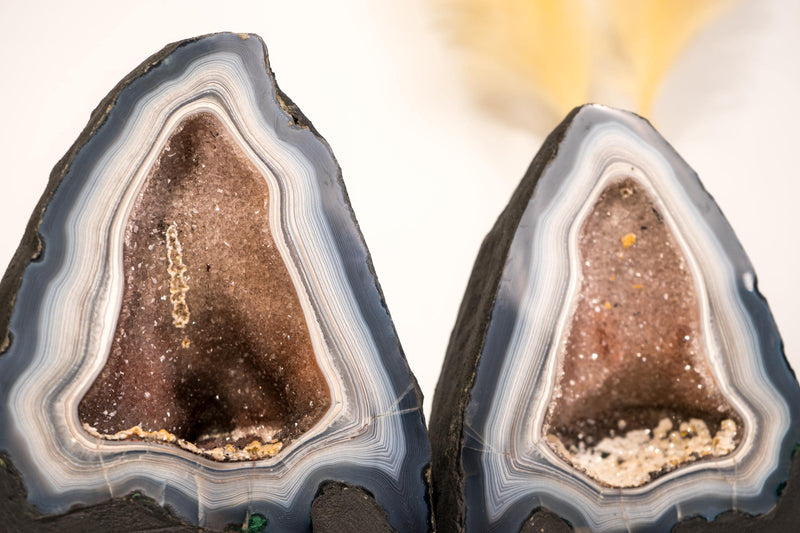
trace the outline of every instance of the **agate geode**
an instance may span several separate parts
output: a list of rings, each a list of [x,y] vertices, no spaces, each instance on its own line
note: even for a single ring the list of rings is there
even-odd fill
[[[793,449],[800,438],[800,389],[784,357],[781,341],[750,264],[728,223],[689,167],[646,121],[632,114],[598,106],[586,106],[573,111],[545,143],[479,253],[451,339],[433,405],[431,435],[437,527],[442,531],[516,530],[546,523],[605,531],[666,530],[687,517],[711,519],[727,510],[759,516],[773,508],[788,476]]]
[[[430,527],[426,476],[429,453],[419,390],[406,364],[330,148],[293,104],[276,86],[262,41],[257,36],[218,34],[176,43],[150,58],[122,82],[97,109],[87,129],[55,171],[0,289],[3,302],[0,330],[6,351],[0,359],[0,445],[21,475],[31,504],[48,515],[138,492],[173,510],[183,521],[217,529],[255,514],[265,515],[271,531],[309,529],[312,503],[322,520],[334,486],[377,501],[378,515],[397,531],[426,530]]]

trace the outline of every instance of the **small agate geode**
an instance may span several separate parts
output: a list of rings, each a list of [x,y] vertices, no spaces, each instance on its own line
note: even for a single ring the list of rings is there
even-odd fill
[[[636,115],[599,106],[585,106],[572,112],[549,137],[480,250],[451,339],[433,405],[431,425],[436,520],[439,531],[512,531],[535,526],[571,527],[602,531],[667,530],[688,517],[712,519],[725,510],[758,516],[773,509],[788,475],[793,450],[800,437],[800,389],[784,357],[780,338],[764,299],[757,291],[755,274],[733,232],[695,174],[647,122]],[[769,527],[756,519],[752,527]]]
[[[1,286],[0,333],[5,351],[0,360],[0,444],[27,487],[28,503],[48,515],[141,493],[195,525],[218,529],[260,513],[272,530],[307,530],[313,515],[327,523],[350,508],[337,494],[344,492],[372,501],[378,522],[363,522],[370,529],[387,526],[407,532],[430,529],[427,480],[429,449],[421,407],[421,395],[405,361],[331,150],[298,109],[276,86],[262,41],[257,36],[218,34],[172,44],[142,64],[101,103],[84,133],[56,169]]]

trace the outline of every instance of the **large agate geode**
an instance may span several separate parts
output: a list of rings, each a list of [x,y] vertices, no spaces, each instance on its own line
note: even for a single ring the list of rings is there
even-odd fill
[[[586,106],[573,111],[548,139],[481,248],[457,319],[434,401],[431,426],[436,517],[439,531],[508,531],[559,524],[601,531],[664,530],[691,516],[712,519],[725,510],[758,516],[772,509],[788,476],[793,449],[800,438],[800,390],[783,354],[781,341],[750,264],[728,223],[689,167],[646,121],[634,115],[598,106]]]
[[[261,39],[249,35],[218,34],[176,43],[150,58],[121,83],[98,108],[85,132],[57,168],[0,288],[3,299],[0,327],[5,352],[0,359],[0,442],[27,487],[29,502],[42,512],[55,514],[139,492],[172,509],[183,521],[218,529],[257,513],[266,517],[271,530],[307,530],[315,497],[334,498],[326,483],[375,500],[389,526],[405,532],[430,528],[425,479],[429,453],[418,388],[406,364],[331,151],[294,104],[276,87]],[[318,516],[326,520],[324,505],[314,504]]]

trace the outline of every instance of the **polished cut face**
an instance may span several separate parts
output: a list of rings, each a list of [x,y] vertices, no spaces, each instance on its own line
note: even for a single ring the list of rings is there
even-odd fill
[[[755,272],[731,228],[690,167],[647,121],[633,114],[591,104],[574,110],[550,135],[481,248],[450,341],[432,410],[431,429],[437,524],[444,530],[515,530],[553,515],[575,527],[601,531],[668,530],[684,519],[697,516],[710,520],[726,510],[756,515],[771,511],[788,476],[794,446],[800,439],[800,389],[784,357],[780,338],[766,303],[757,290]]]
[[[381,526],[401,531],[426,531],[430,524],[427,467],[430,455],[419,390],[407,365],[330,147],[274,81],[263,42],[254,35],[221,33],[174,43],[144,62],[102,102],[83,134],[56,169],[12,265],[0,285],[0,338],[7,349],[0,357],[0,450],[20,474],[28,504],[53,516],[87,504],[111,515],[127,494],[139,492],[187,523],[219,530],[260,513],[276,531],[308,531],[313,504],[317,517],[332,518],[339,493],[363,495]],[[18,506],[11,511],[23,519],[31,513]],[[0,497],[0,515],[8,502]]]
[[[123,249],[124,286],[120,313],[106,365],[79,405],[79,416],[89,431],[107,438],[148,438],[178,442],[185,448],[220,459],[255,459],[280,452],[284,444],[311,428],[331,406],[330,391],[316,360],[303,310],[295,288],[277,248],[269,224],[269,192],[266,180],[246,156],[223,124],[210,113],[198,113],[185,118],[171,135],[138,194],[126,224]]]

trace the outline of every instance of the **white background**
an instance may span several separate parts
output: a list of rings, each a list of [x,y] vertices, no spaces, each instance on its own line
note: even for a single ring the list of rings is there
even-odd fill
[[[542,134],[517,129],[479,107],[466,81],[456,52],[442,29],[446,13],[437,2],[376,0],[223,2],[179,1],[0,3],[0,100],[4,106],[0,131],[0,195],[0,269],[9,262],[52,169],[83,129],[92,110],[122,77],[169,42],[216,31],[253,32],[265,38],[278,82],[326,138],[340,163],[354,209],[368,245],[403,347],[426,397],[427,414],[452,326],[478,248],[541,144]],[[800,369],[800,325],[796,316],[800,297],[798,221],[800,125],[800,11],[796,2],[746,2],[698,35],[671,70],[658,93],[651,120],[697,172],[726,215],[751,258],[784,339],[787,356]]]

